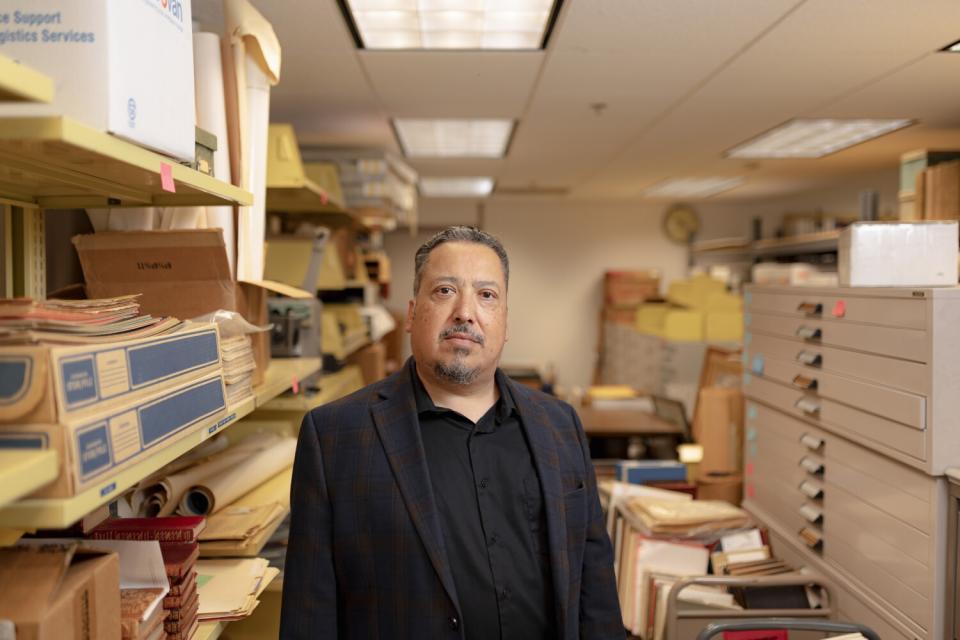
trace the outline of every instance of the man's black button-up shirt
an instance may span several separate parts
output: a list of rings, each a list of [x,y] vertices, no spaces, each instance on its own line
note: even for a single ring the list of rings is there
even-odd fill
[[[414,369],[412,376],[421,432],[434,493],[440,512],[446,550],[458,594],[464,632],[468,640],[528,640],[556,638],[556,624],[544,508],[540,483],[514,400],[501,370],[495,373],[500,399],[476,424],[456,411],[435,406]]]

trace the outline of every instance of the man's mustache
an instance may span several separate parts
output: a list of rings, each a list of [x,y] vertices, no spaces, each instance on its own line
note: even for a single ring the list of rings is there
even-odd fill
[[[451,327],[441,332],[438,339],[443,340],[455,336],[465,336],[482,346],[485,344],[485,340],[484,336],[473,331],[468,325],[460,324]]]

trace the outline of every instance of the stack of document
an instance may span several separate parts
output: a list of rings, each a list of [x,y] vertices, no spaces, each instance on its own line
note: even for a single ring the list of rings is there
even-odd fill
[[[233,504],[208,517],[206,530],[200,535],[202,557],[243,557],[256,555],[280,525],[289,512],[289,507],[281,502],[271,502],[266,504],[251,506]],[[286,490],[289,494],[289,482]]]
[[[228,404],[233,405],[253,395],[252,383],[253,373],[256,368],[252,347],[252,342],[249,335],[241,335],[221,339],[221,352],[224,375],[225,388]]]
[[[666,500],[648,497],[632,497],[622,503],[624,509],[637,520],[643,529],[654,535],[665,536],[692,537],[746,527],[750,522],[750,518],[745,511],[726,502],[717,500]]]
[[[35,300],[30,298],[0,299],[0,344],[21,344],[39,342],[78,344],[105,342],[147,337],[167,333],[177,328],[181,324],[176,318],[159,318],[139,313],[138,294],[112,298],[81,300]]]
[[[279,570],[269,567],[267,561],[261,558],[202,560],[197,561],[198,589],[200,598],[199,617],[200,621],[237,620],[249,616],[259,603],[258,597],[272,580],[279,574]]]

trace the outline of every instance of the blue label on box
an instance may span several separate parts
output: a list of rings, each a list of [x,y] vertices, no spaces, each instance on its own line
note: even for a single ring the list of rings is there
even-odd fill
[[[128,353],[131,382],[134,388],[152,383],[202,367],[215,364],[219,361],[219,355],[215,331],[202,333],[165,341],[157,344],[149,344],[130,348]]]
[[[644,484],[652,482],[673,482],[686,480],[686,466],[682,463],[675,461],[653,460],[649,461],[624,461],[617,463],[617,480],[634,484]]]
[[[26,393],[33,364],[32,359],[28,356],[12,356],[4,356],[0,363],[0,405],[11,404],[15,402]]]
[[[4,433],[0,435],[0,449],[44,449],[48,448],[48,435],[40,433]]]
[[[745,292],[744,295],[744,303],[748,305],[751,304],[752,300],[752,293],[750,292]]]
[[[147,448],[196,421],[224,409],[226,405],[220,378],[215,378],[171,395],[139,409],[140,427],[143,447]]]
[[[753,359],[751,367],[753,373],[760,374],[764,373],[764,358],[762,354],[757,354]]]
[[[81,358],[61,363],[61,377],[67,405],[71,406],[83,404],[96,399],[97,395],[96,372],[94,360],[92,356]]]
[[[78,432],[77,437],[77,448],[80,467],[81,477],[88,477],[111,466],[111,460],[109,434],[107,422],[103,421]]]

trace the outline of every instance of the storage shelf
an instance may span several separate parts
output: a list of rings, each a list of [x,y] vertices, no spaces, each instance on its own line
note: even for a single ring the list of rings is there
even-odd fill
[[[363,384],[362,373],[358,365],[350,365],[335,373],[323,373],[320,382],[321,388],[320,392],[312,395],[307,394],[283,395],[277,397],[260,407],[263,411],[291,411],[303,414],[319,406],[332,402],[361,388]]]
[[[52,79],[45,75],[4,56],[0,56],[0,102],[28,102],[49,103],[53,100],[54,86]]]
[[[226,627],[227,622],[201,622],[191,640],[215,640],[220,637]]]
[[[56,478],[58,471],[58,459],[57,452],[53,450],[0,450],[0,506],[4,505],[41,488]]]
[[[174,160],[65,117],[0,117],[0,197],[27,206],[59,208],[154,206],[250,205],[254,199],[251,193],[178,163]],[[176,192],[164,190],[161,181],[161,165],[169,165]]]
[[[804,234],[784,238],[760,240],[752,243],[751,252],[754,256],[767,257],[836,251],[837,249],[840,230],[831,230],[816,233]]]
[[[283,513],[254,536],[246,540],[200,542],[200,556],[205,558],[226,557],[256,557],[283,522],[290,510],[289,498],[292,482],[292,465],[270,478],[230,504],[230,506],[254,508],[274,503],[278,503],[284,507]]]
[[[148,455],[140,462],[114,475],[104,478],[100,483],[73,497],[57,499],[31,499],[15,502],[0,510],[0,526],[18,529],[51,528],[63,528],[69,526],[93,510],[115,499],[130,487],[200,444],[215,434],[253,412],[258,405],[264,404],[290,387],[295,375],[300,380],[319,370],[320,363],[319,359],[307,359],[295,365],[294,361],[271,363],[266,375],[266,382],[255,390],[255,396],[229,407],[225,416],[221,414],[174,444],[152,455]]]

